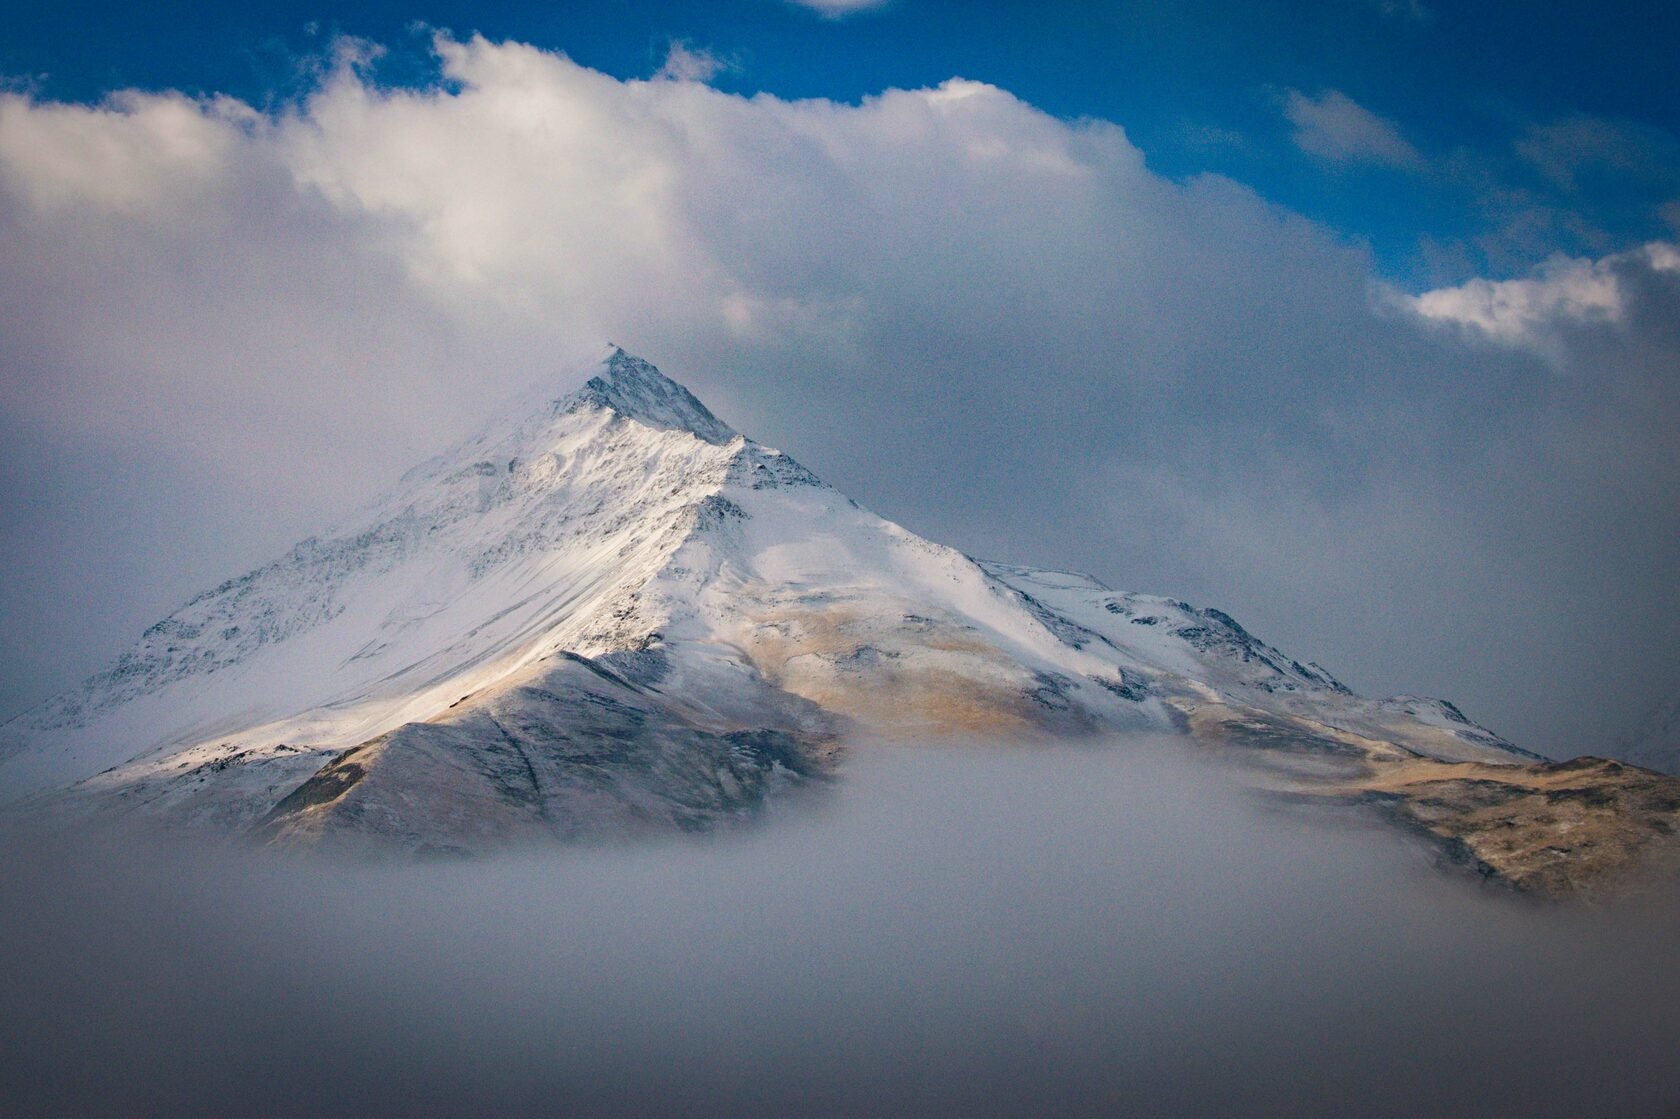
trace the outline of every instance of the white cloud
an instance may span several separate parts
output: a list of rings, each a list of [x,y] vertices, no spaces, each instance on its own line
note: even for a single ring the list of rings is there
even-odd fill
[[[82,210],[140,216],[190,202],[204,186],[221,176],[242,141],[241,129],[259,121],[256,112],[232,100],[194,101],[177,94],[150,96],[120,92],[98,109],[34,104],[18,94],[0,95],[0,149],[5,151],[0,174],[37,209],[61,213]]]
[[[1284,115],[1294,127],[1292,138],[1298,147],[1309,154],[1335,163],[1372,163],[1413,170],[1420,170],[1425,165],[1421,155],[1402,135],[1394,123],[1373,113],[1337,90],[1328,90],[1313,98],[1297,90],[1289,90],[1284,103]]]
[[[1579,350],[1604,341],[1563,331],[1556,360],[1591,366],[1618,391],[1569,399],[1573,379],[1537,377],[1525,348],[1464,346],[1454,332],[1420,332],[1417,317],[1372,315],[1368,258],[1340,238],[1224,178],[1163,179],[1114,124],[1057,120],[993,86],[960,80],[843,103],[732,96],[693,80],[620,81],[531,46],[437,39],[442,81],[418,90],[381,88],[348,53],[304,100],[272,116],[235,103],[133,93],[93,107],[0,96],[0,479],[23,499],[0,502],[0,634],[60,634],[93,661],[193,592],[280,550],[539,379],[562,392],[561,371],[609,338],[656,359],[742,428],[783,445],[841,488],[912,528],[979,554],[1092,568],[1113,583],[1229,606],[1259,631],[1374,688],[1447,690],[1511,734],[1577,722],[1619,688],[1643,687],[1680,645],[1670,552],[1680,538],[1671,329],[1672,254],[1613,273],[1622,303],[1615,352]],[[1491,684],[1482,657],[1514,625],[1554,637],[1544,665]],[[1540,550],[1504,518],[1516,508],[1534,524],[1598,525],[1591,549]],[[1621,627],[1616,652],[1557,629],[1559,595]],[[46,677],[26,643],[14,642],[3,686]],[[1530,548],[1521,579],[1463,562]],[[1637,447],[1637,457],[1577,459],[1574,447]],[[1651,527],[1618,551],[1603,539],[1630,522]],[[1495,324],[1522,298],[1489,298],[1482,313]],[[1591,305],[1591,282],[1553,308]],[[1462,625],[1447,637],[1424,617]]]
[[[1597,259],[1556,257],[1542,264],[1530,277],[1497,281],[1477,277],[1463,284],[1425,292],[1406,301],[1417,314],[1431,322],[1454,325],[1506,346],[1529,349],[1555,360],[1562,354],[1559,332],[1584,325],[1622,323],[1630,300],[1628,271],[1680,272],[1680,253],[1672,243],[1656,242],[1635,251]]]
[[[705,48],[695,47],[685,41],[673,41],[670,45],[665,59],[655,76],[671,80],[708,83],[721,74],[734,71],[737,67],[734,63]]]

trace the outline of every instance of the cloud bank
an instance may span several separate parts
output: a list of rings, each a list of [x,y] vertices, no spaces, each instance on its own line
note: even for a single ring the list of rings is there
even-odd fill
[[[624,1115],[745,1116],[1294,1115],[1562,1117],[1670,1114],[1680,1095],[1680,987],[1671,910],[1574,913],[1536,908],[1440,874],[1393,833],[1247,800],[1173,741],[1140,739],[1088,750],[891,751],[854,755],[847,778],[822,804],[800,804],[759,831],[624,848],[579,846],[465,864],[324,867],[222,848],[206,851],[8,832],[0,879],[0,928],[9,958],[0,976],[0,1107],[27,1115]]]
[[[844,491],[915,530],[987,557],[1088,569],[1113,584],[1221,606],[1282,647],[1327,664],[1361,690],[1442,694],[1522,744],[1574,754],[1592,748],[1680,682],[1680,481],[1672,435],[1680,420],[1677,276],[1644,257],[1615,263],[1618,316],[1577,315],[1578,300],[1436,292],[1409,304],[1380,292],[1363,249],[1221,177],[1161,178],[1115,124],[1054,119],[998,88],[961,79],[848,104],[728,95],[694,80],[621,81],[530,46],[439,36],[433,85],[392,89],[352,43],[299,101],[269,112],[229,100],[129,93],[87,106],[0,95],[0,394],[0,618],[11,711],[69,683],[194,592],[265,559],[393,480],[405,467],[538,383],[551,383],[608,339],[656,360],[736,426],[790,451]],[[1551,338],[1545,355],[1439,324],[1485,303],[1485,320]]]

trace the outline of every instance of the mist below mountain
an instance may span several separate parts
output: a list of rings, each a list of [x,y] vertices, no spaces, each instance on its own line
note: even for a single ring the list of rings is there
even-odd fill
[[[858,749],[845,778],[770,804],[759,826],[635,843],[544,847],[459,862],[322,862],[263,849],[148,843],[131,830],[30,832],[14,819],[0,878],[0,1112],[36,1115],[1053,1115],[1672,1116],[1680,1106],[1680,959],[1672,908],[1563,909],[1435,871],[1436,851],[1368,821],[1263,798],[1181,739],[1132,736],[1089,746]]]

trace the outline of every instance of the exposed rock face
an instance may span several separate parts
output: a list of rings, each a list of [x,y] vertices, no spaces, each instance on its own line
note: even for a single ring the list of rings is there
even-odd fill
[[[1680,783],[1626,768],[1546,766],[1439,700],[1359,698],[1319,665],[1287,657],[1222,612],[1160,597],[1115,592],[1082,575],[977,561],[874,516],[781,453],[740,436],[650,364],[615,349],[578,391],[520,414],[415,469],[349,525],[301,543],[278,561],[203,594],[154,627],[108,671],[0,729],[0,790],[254,835],[276,845],[367,844],[411,852],[471,852],[531,841],[715,827],[750,816],[777,790],[827,777],[841,742],[872,738],[1031,739],[1179,732],[1255,762],[1280,791],[1378,804],[1487,874],[1531,891],[1563,892],[1622,873],[1673,827]]]
[[[825,775],[831,758],[817,719],[794,702],[767,695],[765,726],[731,730],[699,711],[660,695],[649,683],[660,676],[659,655],[644,653],[596,661],[565,655],[526,681],[502,687],[430,722],[410,723],[339,755],[275,805],[252,829],[255,836],[281,845],[314,844],[350,835],[424,853],[462,853],[543,840],[703,829],[755,812],[772,786]]]

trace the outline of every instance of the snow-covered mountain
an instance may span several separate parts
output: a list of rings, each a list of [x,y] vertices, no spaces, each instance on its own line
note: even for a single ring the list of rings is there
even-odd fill
[[[580,390],[504,421],[415,469],[351,523],[301,543],[275,562],[205,593],[153,627],[106,672],[0,728],[0,787],[6,795],[140,811],[172,821],[241,830],[284,845],[368,836],[409,849],[475,850],[536,837],[707,827],[754,810],[771,790],[829,773],[842,744],[879,738],[1069,738],[1138,730],[1186,735],[1259,759],[1277,787],[1411,806],[1411,785],[1444,778],[1513,780],[1538,762],[1439,700],[1358,698],[1320,666],[1294,660],[1251,635],[1225,613],[1168,599],[1113,591],[1082,575],[975,561],[869,513],[783,454],[737,434],[650,364],[615,348]],[[1412,813],[1407,822],[1455,843],[1462,840]]]

